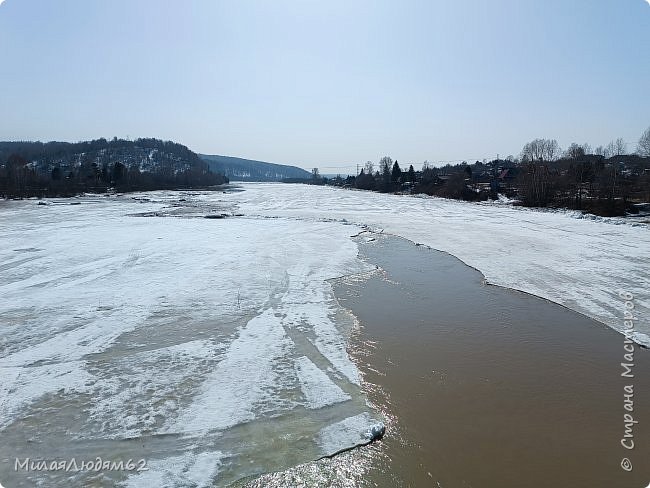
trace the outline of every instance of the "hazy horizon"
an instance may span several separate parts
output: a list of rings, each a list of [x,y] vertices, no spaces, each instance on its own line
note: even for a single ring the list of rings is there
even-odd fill
[[[574,142],[601,146],[621,136],[632,152],[640,135],[650,124],[650,65],[642,58],[650,46],[650,7],[647,0],[550,2],[503,0],[492,2],[329,2],[195,2],[160,4],[152,0],[107,2],[10,0],[0,1],[0,70],[3,81],[0,140],[76,141],[106,137],[153,137],[176,141],[199,153],[224,155],[319,169],[324,173],[352,172],[357,164],[386,155],[417,168],[426,160],[440,163],[517,155],[526,141],[539,137],[557,139],[563,148]]]

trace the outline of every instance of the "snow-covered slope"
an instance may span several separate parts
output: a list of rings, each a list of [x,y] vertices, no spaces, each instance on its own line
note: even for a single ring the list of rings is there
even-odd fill
[[[618,292],[626,291],[633,294],[637,320],[633,338],[640,343],[650,346],[650,300],[648,294],[650,279],[650,228],[646,225],[624,223],[623,219],[587,218],[576,212],[550,212],[490,204],[479,204],[418,196],[392,195],[300,185],[266,184],[244,184],[245,191],[232,196],[244,213],[254,215],[296,217],[303,219],[334,219],[363,224],[448,252],[481,271],[490,283],[528,292],[566,306],[598,320],[619,331],[623,330],[624,301]]]

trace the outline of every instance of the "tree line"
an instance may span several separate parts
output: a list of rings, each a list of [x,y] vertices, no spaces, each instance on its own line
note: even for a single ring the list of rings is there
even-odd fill
[[[535,139],[525,144],[519,157],[510,156],[506,158],[434,167],[426,161],[419,172],[411,164],[405,172],[398,163],[387,156],[381,158],[377,166],[369,160],[358,174],[344,179],[339,176],[324,182],[334,185],[381,192],[399,192],[418,193],[471,201],[496,199],[500,193],[514,199],[522,206],[569,208],[606,216],[624,215],[638,210],[635,204],[650,201],[650,127],[638,141],[636,153],[628,155],[623,138],[593,149],[587,144],[573,143],[563,151],[555,139]]]
[[[74,143],[60,142],[0,142],[0,197],[9,198],[70,196],[85,192],[101,193],[112,189],[119,192],[180,188],[203,187],[227,183],[228,179],[220,174],[210,171],[207,163],[185,146],[172,142],[149,138],[137,139],[133,141],[115,138],[109,140],[103,139]]]

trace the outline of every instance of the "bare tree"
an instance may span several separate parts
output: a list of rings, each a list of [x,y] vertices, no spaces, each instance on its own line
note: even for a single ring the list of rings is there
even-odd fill
[[[544,145],[544,152],[546,161],[554,161],[558,159],[561,153],[561,150],[557,140],[553,139],[554,140],[545,140]]]
[[[650,126],[644,132],[638,141],[637,150],[638,155],[645,157],[650,157]]]
[[[582,207],[582,197],[585,183],[590,182],[593,178],[593,169],[591,163],[586,161],[576,161],[569,169],[569,175],[573,176],[573,182],[575,189],[575,197],[576,207],[581,210]]]
[[[565,158],[575,160],[581,159],[585,155],[585,151],[583,147],[576,143],[572,143],[565,152]]]
[[[549,202],[555,190],[547,164],[529,162],[525,167],[519,177],[522,184],[522,190],[521,194],[524,205],[531,206],[546,206]]]
[[[605,149],[605,157],[608,158],[627,154],[626,149],[627,144],[625,142],[622,138],[619,138],[614,141],[610,142]]]
[[[385,156],[381,158],[379,162],[379,166],[382,171],[387,167],[389,172],[393,164],[393,160],[389,156]]]
[[[614,141],[615,155],[618,156],[627,154],[626,148],[627,144],[625,142],[622,138],[619,138]]]
[[[521,157],[522,161],[528,162],[533,161],[536,155],[535,141],[531,141],[531,142],[525,144],[521,152]]]
[[[521,156],[522,160],[530,162],[539,161],[539,162],[556,160],[559,156],[561,151],[559,145],[555,139],[536,139],[524,145]]]

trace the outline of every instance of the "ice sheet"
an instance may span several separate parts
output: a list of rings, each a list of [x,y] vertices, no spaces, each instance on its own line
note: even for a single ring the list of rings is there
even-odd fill
[[[336,403],[349,400],[350,396],[343,392],[327,375],[324,371],[320,369],[310,360],[307,357],[303,356],[295,360],[294,364],[299,381],[308,406],[314,409],[319,408]]]
[[[618,331],[623,331],[624,302],[619,295],[622,290],[634,294],[635,309],[639,318],[633,338],[640,343],[650,346],[650,299],[647,293],[647,284],[650,280],[650,230],[648,225],[628,222],[623,219],[586,216],[574,211],[542,211],[489,203],[480,204],[422,196],[380,194],[372,192],[303,185],[244,183],[246,191],[230,195],[241,211],[248,215],[279,216],[317,221],[323,220],[352,222],[409,239],[449,253],[482,272],[490,283],[528,292],[566,306],[602,322]]]
[[[369,412],[358,384],[358,372],[346,352],[346,333],[336,319],[339,308],[331,293],[330,279],[368,269],[357,257],[357,246],[349,237],[359,229],[339,223],[259,218],[204,219],[204,215],[236,210],[221,192],[154,192],[146,194],[104,197],[89,196],[76,199],[80,205],[54,199],[45,207],[34,201],[0,203],[0,251],[0,375],[0,431],[4,441],[0,458],[9,458],[16,449],[31,452],[28,438],[42,446],[55,445],[57,456],[82,450],[83,455],[121,457],[128,446],[138,447],[132,456],[150,457],[153,470],[129,478],[129,484],[155,480],[165,486],[202,485],[225,476],[231,479],[272,466],[282,470],[288,457],[304,463],[320,454],[316,433],[329,422]],[[197,443],[229,454],[229,468],[222,470],[205,456],[208,448],[193,449]],[[176,458],[180,449],[196,453],[192,459]],[[318,410],[334,405],[337,409],[323,417]],[[0,475],[19,476],[1,464]],[[248,459],[264,459],[264,464],[248,465]],[[347,438],[335,447],[346,447]]]
[[[377,421],[370,417],[366,412],[343,420],[324,427],[319,434],[319,442],[322,448],[323,453],[327,455],[337,451],[336,446],[340,446],[342,440],[345,440],[344,444],[351,446],[366,444],[373,439],[373,428],[377,427]]]
[[[224,455],[220,450],[215,452],[189,453],[178,456],[168,457],[163,460],[156,460],[147,464],[146,470],[130,476],[121,486],[128,488],[153,487],[162,488],[172,488],[180,486],[190,486],[198,488],[206,488],[214,486]]]

